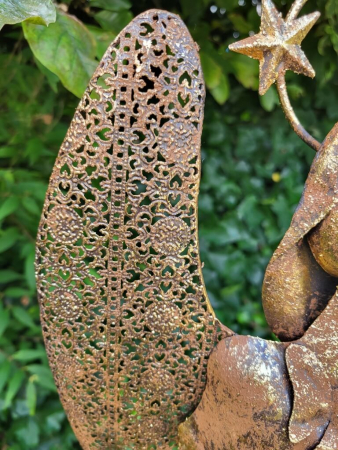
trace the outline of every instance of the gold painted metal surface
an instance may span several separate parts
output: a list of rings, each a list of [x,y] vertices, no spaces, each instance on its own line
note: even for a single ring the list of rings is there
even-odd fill
[[[178,424],[196,407],[204,390],[207,359],[217,339],[217,323],[207,297],[202,278],[197,231],[197,199],[200,176],[200,148],[205,90],[197,47],[181,20],[171,13],[151,10],[135,18],[109,47],[93,76],[76,112],[60,151],[50,181],[38,234],[36,268],[43,329],[49,360],[62,402],[74,431],[84,449],[131,449],[166,448],[176,440]],[[221,335],[231,335],[225,326]]]
[[[287,373],[285,358],[285,344],[266,341],[258,338],[247,336],[234,336],[221,341],[211,355],[209,360],[208,367],[207,385],[201,402],[191,417],[179,426],[180,450],[307,450],[319,443],[321,437],[314,432],[301,443],[297,444],[291,442],[288,433],[288,424],[292,409],[292,386]]]
[[[243,54],[260,61],[260,76],[259,91],[260,95],[264,95],[272,85],[276,83],[281,103],[286,116],[296,133],[311,147],[318,151],[321,144],[305,130],[299,121],[291,105],[287,92],[285,81],[285,72],[288,70],[311,77],[315,76],[314,70],[301,48],[301,44],[304,39],[320,16],[317,11],[309,15],[297,18],[298,13],[307,0],[300,0],[295,2],[285,20],[277,10],[272,0],[262,0],[262,12],[260,33],[248,38],[230,45],[230,50]]]
[[[278,75],[277,84],[277,89],[280,101],[284,112],[286,117],[291,125],[296,134],[308,145],[316,151],[319,151],[321,144],[312,136],[307,132],[298,119],[292,106],[288,95],[285,77],[285,71],[280,70]]]
[[[263,0],[263,10],[261,34],[233,45],[232,49],[261,60],[261,93],[265,92],[276,80],[282,105],[295,130],[307,143],[318,151],[310,171],[301,200],[292,220],[290,227],[272,258],[267,269],[263,285],[263,304],[267,319],[272,329],[283,342],[270,342],[248,336],[233,336],[223,339],[209,357],[206,387],[200,403],[194,412],[179,428],[180,450],[272,450],[338,450],[338,293],[337,247],[338,237],[337,215],[338,189],[338,123],[321,145],[307,134],[295,116],[288,98],[285,83],[285,73],[291,53],[287,32],[303,38],[315,19],[315,15],[300,19],[295,19],[306,0],[296,0],[284,23],[270,0]],[[304,59],[298,48],[298,68],[304,67]],[[293,23],[292,31],[287,28]]]
[[[169,449],[176,445],[182,450],[311,450],[338,450],[338,369],[338,311],[337,280],[338,124],[321,145],[307,134],[294,114],[286,92],[285,71],[289,69],[312,76],[314,71],[299,46],[318,17],[317,13],[296,19],[306,0],[296,0],[284,21],[270,0],[263,0],[262,33],[231,48],[261,60],[261,94],[277,81],[283,107],[298,134],[318,151],[309,174],[301,201],[288,230],[268,266],[263,285],[263,304],[270,327],[284,342],[271,342],[248,336],[238,336],[217,322],[208,300],[202,276],[198,242],[197,203],[201,168],[200,149],[205,89],[197,48],[183,23],[176,15],[153,9],[135,18],[109,47],[92,78],[76,112],[60,151],[51,177],[38,233],[36,269],[43,330],[49,360],[64,408],[83,449]]]
[[[274,254],[266,270],[262,291],[264,311],[268,322],[272,330],[281,340],[288,341],[300,338],[318,315],[325,307],[337,288],[338,280],[326,271],[326,266],[318,264],[316,254],[322,259],[328,260],[331,254],[325,246],[313,242],[312,233],[319,237],[322,242],[320,227],[330,222],[338,197],[338,125],[336,125],[325,140],[312,165],[300,203],[293,217],[290,227]],[[338,237],[337,233],[332,226],[331,242],[336,243]],[[315,252],[311,251],[315,247]]]
[[[289,432],[290,440],[295,443],[301,442],[309,436],[314,431],[323,435],[319,448],[329,450],[337,449],[338,439],[337,416],[338,408],[337,399],[338,377],[337,359],[338,353],[338,293],[330,301],[327,307],[301,339],[290,345],[286,351],[286,360],[294,394],[294,405],[289,425]]]
[[[338,272],[335,251],[336,247],[335,240],[327,236],[331,229],[336,227],[333,211],[325,223],[319,225],[327,212],[323,203],[330,203],[330,212],[336,193],[336,178],[334,174],[329,183],[325,183],[326,172],[317,167],[323,164],[327,173],[337,173],[329,167],[330,162],[326,155],[336,151],[330,137],[322,145],[306,132],[296,116],[289,100],[285,79],[285,71],[290,70],[312,77],[316,74],[299,45],[303,40],[319,17],[319,12],[298,18],[297,17],[306,0],[296,0],[284,20],[271,0],[262,0],[262,19],[260,33],[231,45],[229,49],[260,60],[260,94],[262,95],[276,82],[283,109],[295,132],[310,146],[322,154],[315,163],[308,179],[301,204],[294,217],[290,228],[268,266],[263,285],[263,304],[268,323],[276,335],[282,340],[289,341],[299,338],[325,307],[336,289]],[[318,225],[317,231],[312,232],[309,244],[304,236]],[[325,263],[322,259],[325,244]]]
[[[338,405],[337,401],[338,375],[337,365],[338,351],[338,295],[335,294],[324,311],[310,327],[302,338],[290,344],[271,342],[248,336],[235,336],[224,339],[219,343],[209,358],[206,388],[200,403],[191,417],[179,426],[180,450],[272,450],[338,450]]]
[[[338,223],[337,204],[335,203],[326,218],[309,234],[308,241],[312,252],[319,265],[329,274],[334,277],[338,278],[338,243],[337,239],[338,231]]]
[[[298,18],[292,14],[284,20],[271,0],[263,0],[262,5],[261,27],[260,33],[243,40],[230,45],[230,50],[238,52],[260,61],[260,78],[259,91],[260,95],[264,95],[273,83],[277,81],[281,63],[284,71],[288,70],[311,77],[315,76],[314,70],[300,46],[300,45],[321,14],[317,12]]]

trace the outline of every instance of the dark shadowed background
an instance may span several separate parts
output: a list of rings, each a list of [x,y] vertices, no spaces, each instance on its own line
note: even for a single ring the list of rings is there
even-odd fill
[[[60,145],[91,74],[109,43],[134,16],[150,8],[161,8],[177,13],[183,18],[201,49],[200,53],[207,89],[202,149],[203,165],[199,209],[201,258],[205,265],[203,271],[208,292],[219,319],[237,332],[271,338],[261,307],[261,286],[265,268],[273,252],[287,228],[302,191],[302,187],[315,153],[294,135],[280,110],[275,87],[262,98],[258,96],[258,62],[226,50],[229,44],[258,31],[260,6],[258,0],[69,0],[57,5],[59,10],[56,22],[48,27],[29,23],[4,26],[0,33],[0,288],[0,450],[60,450],[79,449],[58,399],[43,346],[34,278],[34,249],[36,232],[49,177]],[[317,78],[312,80],[289,73],[287,77],[290,97],[302,122],[317,139],[322,140],[338,118],[338,16],[338,2],[334,0],[309,0],[304,13],[319,9],[322,13],[321,19],[304,42],[303,48],[317,72]],[[276,5],[285,14],[292,2],[276,0]]]

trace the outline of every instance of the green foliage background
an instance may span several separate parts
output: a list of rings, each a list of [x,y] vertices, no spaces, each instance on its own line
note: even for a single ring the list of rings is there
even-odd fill
[[[57,6],[57,20],[47,28],[32,22],[5,26],[0,33],[0,112],[0,287],[1,293],[0,316],[0,450],[26,450],[79,449],[59,402],[47,362],[42,340],[34,277],[34,242],[43,200],[54,161],[78,102],[92,71],[108,44],[132,17],[150,8],[162,8],[180,14],[201,48],[201,57],[208,90],[202,146],[203,168],[199,206],[201,258],[204,263],[204,274],[208,292],[218,317],[237,332],[271,338],[261,309],[261,285],[266,265],[287,227],[301,194],[304,181],[314,154],[294,135],[279,108],[276,93],[273,89],[261,100],[258,95],[258,62],[227,51],[229,43],[258,31],[257,0],[91,0],[67,0]],[[338,119],[338,60],[338,8],[336,0],[310,0],[303,12],[320,9],[322,17],[302,46],[318,73],[315,81],[291,74],[287,76],[290,95],[300,119],[317,139],[322,139]],[[277,0],[276,5],[285,13],[292,2]],[[62,44],[60,54],[56,45],[58,38]],[[66,12],[75,16],[81,23],[69,17]],[[77,63],[67,67],[67,59]]]

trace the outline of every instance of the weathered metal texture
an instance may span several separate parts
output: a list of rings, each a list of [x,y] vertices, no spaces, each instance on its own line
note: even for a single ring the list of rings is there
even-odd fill
[[[336,125],[325,140],[312,165],[300,203],[293,217],[290,227],[273,256],[267,268],[263,285],[263,304],[266,317],[271,328],[280,339],[290,341],[301,337],[310,325],[325,307],[335,291],[338,284],[338,280],[327,273],[329,265],[336,256],[326,249],[331,244],[335,248],[338,235],[338,230],[334,213],[338,199],[338,125]],[[326,231],[329,227],[331,236],[328,239]],[[328,243],[325,247],[322,243],[323,239]],[[333,267],[331,273],[335,273]],[[307,242],[309,239],[310,249]],[[316,259],[322,266],[317,263]]]
[[[315,77],[315,72],[313,68],[301,48],[300,45],[319,17],[321,13],[316,12],[300,18],[292,17],[288,17],[284,20],[276,8],[272,0],[263,0],[262,5],[261,27],[260,33],[232,44],[228,47],[233,51],[244,54],[260,61],[260,78],[259,91],[260,95],[264,95],[268,90],[277,80],[281,65],[282,63],[284,71],[288,70],[311,77]]]
[[[336,290],[338,271],[338,249],[336,235],[338,224],[335,203],[337,199],[337,142],[337,127],[334,128],[324,143],[320,144],[307,133],[298,120],[288,98],[284,74],[288,70],[314,77],[315,72],[300,47],[301,43],[319,17],[319,12],[298,18],[297,17],[306,0],[296,0],[284,21],[271,0],[262,0],[262,20],[260,33],[231,45],[229,49],[260,60],[260,94],[263,94],[276,82],[284,111],[295,131],[306,142],[320,153],[313,164],[300,205],[294,216],[291,226],[273,257],[267,269],[263,286],[263,304],[268,323],[276,335],[283,341],[291,341],[300,337],[323,309]],[[309,233],[309,243],[306,237]]]
[[[180,450],[246,450],[259,449],[294,450],[337,450],[338,446],[338,337],[337,324],[338,316],[337,271],[338,263],[337,251],[338,231],[337,220],[338,184],[338,125],[336,125],[322,145],[309,138],[307,142],[319,151],[312,165],[301,200],[290,227],[274,255],[267,269],[263,286],[263,303],[268,322],[273,330],[281,339],[292,343],[274,343],[251,337],[233,336],[222,340],[211,355],[208,365],[207,384],[201,402],[191,417],[179,426]],[[261,60],[261,93],[265,92],[276,80],[282,97],[282,106],[291,108],[286,113],[291,122],[295,117],[287,96],[284,76],[287,68],[301,72],[290,66],[287,53],[296,42],[289,42],[289,35],[304,37],[316,16],[301,19],[295,22],[298,12],[306,0],[297,0],[284,23],[270,0],[263,0],[263,9],[261,34],[233,45],[232,49]],[[301,127],[298,132],[306,142],[305,130]],[[297,48],[297,58],[301,58],[300,48]]]
[[[260,61],[260,76],[259,91],[260,95],[264,95],[272,85],[276,83],[282,106],[286,116],[294,130],[306,143],[317,151],[321,144],[306,131],[298,119],[291,105],[287,92],[284,73],[288,70],[311,77],[315,77],[315,72],[300,45],[306,36],[320,16],[320,12],[315,12],[309,15],[297,18],[302,7],[308,0],[296,0],[291,8],[289,13],[284,20],[271,0],[262,0],[262,13],[260,33],[230,45],[231,50],[243,54]]]
[[[224,339],[217,346],[209,358],[206,388],[200,404],[191,417],[179,426],[180,450],[222,450],[226,449],[239,450],[265,449],[286,450],[337,450],[338,444],[338,292],[332,298],[326,308],[310,327],[302,338],[290,344],[264,341],[258,338],[242,336],[235,336]]]
[[[151,10],[135,18],[109,47],[93,76],[76,112],[57,159],[50,181],[38,234],[36,269],[44,337],[50,363],[62,402],[74,431],[84,449],[166,448],[176,440],[177,426],[199,402],[205,386],[207,359],[217,339],[217,324],[203,285],[197,235],[197,199],[200,176],[200,148],[205,90],[197,47],[180,18],[168,12]],[[231,335],[225,327],[222,335]]]
[[[312,252],[317,262],[325,271],[333,277],[338,277],[338,242],[337,238],[338,234],[338,215],[337,204],[335,203],[326,218],[312,230],[308,237],[308,241]]]
[[[247,336],[235,336],[222,340],[211,354],[208,365],[207,384],[201,402],[191,417],[179,427],[180,443],[180,450],[222,450],[226,449],[237,450],[307,450],[319,443],[321,436],[315,429],[302,443],[296,444],[289,441],[288,427],[292,406],[292,389],[285,364],[285,348],[286,344],[266,341],[259,338]]]
[[[338,446],[338,423],[337,419],[338,407],[337,399],[338,377],[338,330],[337,326],[338,318],[338,293],[331,300],[327,307],[301,339],[290,345],[286,351],[286,358],[288,370],[293,387],[294,399],[294,404],[289,426],[289,432],[290,440],[296,443],[301,442],[315,431],[323,436],[318,448],[328,450],[336,450]]]
[[[37,278],[43,328],[48,355],[61,399],[75,433],[84,449],[167,449],[178,443],[182,450],[264,449],[287,450],[338,449],[337,415],[338,297],[334,295],[338,282],[337,234],[338,170],[338,124],[320,146],[299,124],[298,133],[319,151],[311,169],[302,198],[289,229],[268,266],[263,287],[263,302],[269,324],[278,337],[292,344],[269,342],[257,338],[238,336],[218,324],[208,300],[202,277],[197,234],[197,203],[200,175],[200,146],[205,90],[197,48],[181,20],[171,13],[153,10],[137,17],[123,30],[104,55],[80,103],[56,161],[46,198],[37,240]],[[312,68],[300,48],[300,43],[319,16],[315,13],[297,20],[300,8],[307,0],[296,0],[284,22],[270,0],[264,0],[261,34],[237,44],[231,48],[261,60],[261,94],[277,81],[284,109],[291,122],[297,122],[287,96],[284,76],[287,69],[313,76]],[[195,412],[180,428],[179,441],[177,435],[178,426],[197,405]],[[210,353],[220,338],[220,342],[208,361]]]

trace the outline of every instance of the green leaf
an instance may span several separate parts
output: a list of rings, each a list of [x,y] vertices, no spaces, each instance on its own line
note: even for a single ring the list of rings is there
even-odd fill
[[[33,320],[30,315],[24,308],[17,306],[16,306],[12,308],[12,310],[13,316],[21,323],[26,326],[30,328],[35,328],[36,326]]]
[[[249,58],[244,55],[237,54],[232,57],[231,62],[234,74],[238,80],[245,88],[257,90],[259,82],[258,81],[259,69],[259,65],[257,61]]]
[[[19,298],[25,296],[29,296],[30,294],[29,290],[26,289],[21,287],[12,286],[7,289],[6,288],[5,294],[6,296],[14,298]]]
[[[33,361],[37,359],[40,359],[45,357],[45,351],[41,349],[22,349],[24,350],[20,350],[13,355],[12,357],[13,359],[18,361],[25,362]]]
[[[56,21],[56,11],[52,0],[2,0],[0,3],[0,29],[6,24],[16,24],[25,21],[49,26],[48,25]]]
[[[114,33],[117,35],[133,18],[132,12],[126,11],[115,12],[103,10],[96,14],[95,15],[95,20],[100,24],[103,29]]]
[[[35,259],[35,252],[34,250],[26,257],[25,262],[25,276],[27,283],[29,287],[32,291],[35,290],[36,286],[35,275],[35,269],[34,265]]]
[[[228,17],[234,26],[235,29],[239,32],[244,34],[248,34],[252,29],[252,25],[247,21],[246,21],[242,15],[235,13],[230,13],[232,14],[228,14]]]
[[[51,391],[56,392],[57,391],[55,385],[52,374],[50,368],[39,364],[32,364],[27,366],[26,367],[27,371],[32,374],[35,375],[37,384],[38,384],[47,389]]]
[[[215,100],[220,104],[224,104],[229,97],[230,89],[228,77],[223,73],[221,75],[219,84],[215,87],[210,90],[211,93]]]
[[[22,204],[24,207],[30,214],[40,216],[41,213],[41,209],[35,200],[31,197],[23,197],[22,200]]]
[[[0,284],[5,284],[18,280],[22,278],[22,275],[18,273],[11,270],[0,270]]]
[[[130,1],[128,0],[90,0],[90,5],[96,7],[111,11],[118,12],[130,9],[132,5]]]
[[[305,95],[305,91],[304,87],[301,86],[296,84],[288,84],[287,88],[291,99],[297,99]]]
[[[8,386],[5,397],[4,405],[4,409],[6,409],[11,405],[12,401],[16,395],[20,388],[23,382],[24,378],[24,374],[21,370],[17,370],[9,381]]]
[[[40,71],[46,78],[48,82],[48,83],[54,92],[57,93],[57,85],[59,81],[59,77],[54,73],[50,71],[47,67],[40,63],[40,61],[36,58],[35,57],[35,62]]]
[[[36,406],[37,396],[36,388],[34,382],[34,377],[31,377],[26,387],[26,400],[27,406],[29,410],[30,415],[35,415]]]
[[[0,306],[0,337],[2,336],[8,326],[8,325],[10,321],[9,311],[6,309],[1,305]]]
[[[13,196],[9,197],[1,204],[0,209],[0,220],[1,220],[13,213],[17,208],[19,205],[19,201],[17,197]]]
[[[225,11],[230,11],[238,7],[238,0],[216,0],[215,2],[220,8],[224,8],[227,10]]]
[[[206,53],[204,52],[200,52],[200,57],[204,76],[205,82],[208,88],[210,89],[214,88],[220,84],[220,81],[222,73],[221,67]]]
[[[85,25],[74,17],[63,13],[58,13],[56,23],[51,25],[47,28],[38,25],[26,23],[23,24],[24,34],[36,58],[49,70],[58,76],[65,87],[77,97],[81,97],[92,75],[98,64],[95,60],[96,46],[94,38]]]
[[[17,241],[20,235],[19,234],[18,229],[13,227],[14,228],[9,228],[1,233],[0,236],[0,253],[5,251],[12,247]]]
[[[271,86],[271,87],[264,96],[260,96],[260,101],[262,106],[266,111],[270,112],[274,109],[276,105],[279,105],[279,99],[278,95],[274,86]]]
[[[6,384],[9,379],[11,370],[11,366],[10,362],[6,360],[0,365],[0,393],[1,393]]]
[[[109,31],[103,30],[100,28],[90,25],[89,24],[88,28],[91,33],[96,41],[96,57],[100,60],[106,51],[111,42],[115,39],[116,35],[116,34],[112,33]]]
[[[39,428],[36,422],[31,418],[30,417],[28,421],[23,428],[18,429],[15,433],[17,437],[21,442],[24,447],[21,448],[25,448],[36,449],[39,442]]]
[[[13,148],[9,146],[4,146],[0,148],[0,158],[8,158],[13,156]]]

